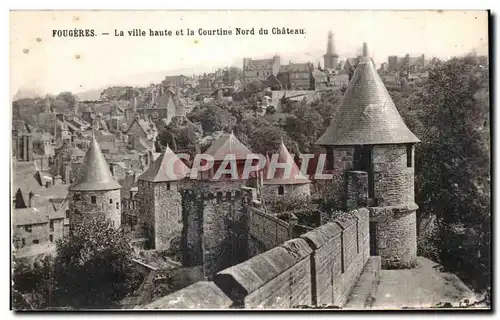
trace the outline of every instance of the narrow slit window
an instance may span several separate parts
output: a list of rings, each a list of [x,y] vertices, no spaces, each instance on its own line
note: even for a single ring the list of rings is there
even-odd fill
[[[406,151],[407,157],[407,167],[409,167],[409,168],[413,166],[413,146],[411,145],[407,145]]]
[[[96,196],[91,196],[91,202],[92,204],[96,204]]]
[[[278,188],[278,195],[284,195],[284,188],[281,184]]]

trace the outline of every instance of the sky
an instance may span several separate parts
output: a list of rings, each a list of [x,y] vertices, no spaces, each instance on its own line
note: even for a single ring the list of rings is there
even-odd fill
[[[318,64],[326,50],[328,30],[334,32],[335,48],[341,59],[360,55],[363,42],[367,42],[370,55],[378,66],[390,55],[424,55],[430,58],[434,56],[443,59],[463,55],[474,50],[479,54],[488,54],[488,17],[486,11],[326,11],[10,11],[10,92],[11,98],[19,89],[43,94],[66,91],[79,92],[117,84],[142,85],[158,81],[166,75],[210,72],[217,68],[232,65],[241,67],[243,57],[257,58],[269,58],[276,54],[281,57],[281,63],[310,61]],[[238,28],[247,29],[254,27],[257,35],[210,36],[198,36],[198,29],[232,29]],[[149,30],[171,30],[174,35],[169,37],[114,37],[115,30],[126,32],[134,29],[142,29],[149,35]],[[94,29],[97,37],[53,37],[53,30],[72,30],[76,29]],[[306,35],[272,35],[272,27],[304,29]],[[259,28],[269,29],[269,35],[258,35]],[[187,27],[195,31],[195,36],[186,36]],[[175,36],[175,30],[184,30],[184,36]]]

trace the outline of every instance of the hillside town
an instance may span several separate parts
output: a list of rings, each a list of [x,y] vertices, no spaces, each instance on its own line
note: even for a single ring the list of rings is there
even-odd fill
[[[322,66],[306,61],[284,61],[277,55],[262,58],[244,57],[241,68],[232,66],[197,75],[171,75],[147,87],[111,87],[103,91],[99,100],[84,102],[71,93],[14,101],[12,129],[12,223],[13,255],[17,264],[36,265],[61,253],[57,244],[70,238],[89,217],[102,216],[126,237],[132,251],[129,259],[139,275],[139,284],[109,308],[133,309],[240,308],[291,308],[324,305],[360,309],[401,302],[386,292],[390,286],[380,279],[383,270],[433,270],[433,262],[417,253],[418,230],[415,194],[415,147],[421,140],[410,129],[388,90],[399,91],[424,84],[439,60],[425,55],[390,56],[377,69],[371,57],[367,43],[360,44],[361,54],[355,57],[344,57],[336,50],[334,33],[328,32]],[[241,177],[245,160],[254,153],[263,154],[269,162],[274,154],[278,162],[289,165],[289,175],[279,172],[270,178],[268,164],[249,177]],[[458,277],[441,273],[433,281],[457,291],[454,302],[472,299],[473,293]],[[215,178],[217,169],[224,168],[227,154],[235,156],[238,178]],[[194,173],[195,155],[203,153],[213,158],[213,169]],[[35,300],[30,292],[14,292],[22,308],[28,308]],[[312,107],[323,108],[317,121],[298,112]],[[331,180],[319,180],[314,174],[320,166],[321,173],[333,175]],[[305,154],[311,155],[308,165],[302,165]],[[407,281],[420,281],[408,272]],[[175,175],[164,169],[173,164]]]

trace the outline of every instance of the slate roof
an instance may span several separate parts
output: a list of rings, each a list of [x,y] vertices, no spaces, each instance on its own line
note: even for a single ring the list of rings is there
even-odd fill
[[[369,58],[363,57],[357,67],[344,95],[343,99],[332,122],[325,132],[315,144],[322,145],[350,145],[383,144],[415,143],[420,141],[407,127],[394,104],[373,63]]]
[[[138,177],[138,180],[153,182],[161,182],[176,181],[181,179],[187,176],[189,172],[189,169],[179,157],[167,146],[165,150],[150,166],[142,175]]]
[[[37,208],[33,207],[29,208],[19,209],[14,209],[12,214],[13,222],[14,226],[31,225],[35,224],[48,223],[49,219],[48,212],[49,208],[48,205]]]
[[[235,137],[233,133],[229,134],[224,134],[211,145],[204,153],[213,157],[215,161],[223,161],[227,155],[231,154],[235,156],[236,160],[247,160],[247,155],[254,154]]]
[[[311,63],[291,63],[287,65],[281,65],[279,71],[280,72],[309,72],[313,67]]]
[[[252,59],[248,61],[245,67],[245,70],[258,69],[265,66],[272,66],[273,62],[273,59],[260,59],[254,60]]]
[[[113,177],[109,169],[109,166],[105,159],[95,138],[93,138],[90,144],[84,160],[79,170],[79,175],[75,182],[70,186],[69,190],[74,191],[87,191],[110,190],[120,189],[121,187],[117,181]]]
[[[280,164],[272,174],[270,171],[270,160],[272,159],[267,158],[266,165],[264,171],[264,185],[288,185],[303,184],[310,183],[310,180],[305,177],[295,162],[292,156],[286,147],[283,142],[281,142],[276,163]],[[286,169],[281,167],[281,164],[289,164],[288,166],[290,171],[289,174],[285,175]],[[268,180],[268,174],[273,176]]]
[[[32,201],[32,205],[40,205],[46,203],[51,199],[62,199],[66,198],[67,192],[67,185],[59,184],[61,185],[54,185],[50,184],[48,188],[45,187],[45,181],[53,182],[52,181],[49,174],[39,171],[34,162],[14,161],[12,164],[12,174],[13,178],[12,185],[12,195],[18,194],[18,190],[22,190],[20,194],[23,198],[25,204],[28,205],[29,201],[29,194],[31,191],[34,195]]]

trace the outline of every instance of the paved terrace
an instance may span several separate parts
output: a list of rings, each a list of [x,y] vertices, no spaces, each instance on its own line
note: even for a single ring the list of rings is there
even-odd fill
[[[441,267],[440,265],[428,259],[422,257],[418,257],[418,265],[415,269],[395,270],[381,270],[380,275],[380,280],[373,304],[371,308],[378,309],[424,308],[436,307],[436,304],[449,302],[454,306],[458,306],[460,301],[467,299],[472,302],[476,298],[474,294],[456,275],[449,273],[440,271]]]

